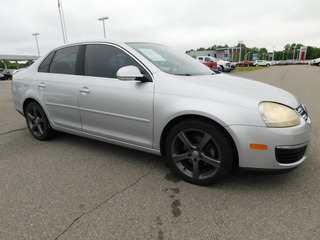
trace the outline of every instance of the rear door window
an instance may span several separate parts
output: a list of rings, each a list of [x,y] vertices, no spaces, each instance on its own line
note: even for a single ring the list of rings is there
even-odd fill
[[[72,46],[74,47],[69,47],[62,49],[58,50],[54,56],[49,70],[50,73],[71,74],[75,74],[76,70],[76,63],[78,52],[79,46]]]

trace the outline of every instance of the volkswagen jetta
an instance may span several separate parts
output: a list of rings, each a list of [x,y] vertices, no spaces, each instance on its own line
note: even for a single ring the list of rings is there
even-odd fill
[[[205,66],[187,55],[178,53],[164,45],[148,43],[125,43],[110,41],[91,41],[64,45],[51,51],[28,68],[15,74],[13,78],[12,89],[15,107],[26,119],[27,126],[34,137],[39,140],[48,140],[54,131],[61,131],[139,150],[165,156],[172,170],[179,176],[189,182],[202,185],[211,184],[227,175],[233,166],[254,169],[280,170],[295,168],[305,161],[310,139],[310,131],[311,121],[303,104],[293,95],[278,88],[254,81],[221,74],[217,75]]]

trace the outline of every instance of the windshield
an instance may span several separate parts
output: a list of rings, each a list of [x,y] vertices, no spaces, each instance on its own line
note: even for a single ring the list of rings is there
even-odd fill
[[[126,43],[131,47],[137,51],[149,60],[156,66],[161,70],[165,72],[170,74],[187,76],[202,75],[210,75],[215,74],[209,68],[186,54],[178,53],[166,46],[158,44],[146,43]]]

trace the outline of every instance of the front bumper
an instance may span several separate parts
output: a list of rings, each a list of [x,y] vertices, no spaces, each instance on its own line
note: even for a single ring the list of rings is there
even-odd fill
[[[223,66],[225,71],[231,71],[232,69],[232,67],[227,65],[221,65]]]
[[[301,121],[300,125],[294,127],[284,128],[276,128],[260,127],[236,125],[230,126],[226,128],[232,136],[237,147],[239,158],[239,167],[246,168],[276,170],[295,168],[301,164],[306,160],[311,136],[311,125],[305,121]],[[267,150],[256,150],[250,148],[250,144],[259,144],[267,146]]]

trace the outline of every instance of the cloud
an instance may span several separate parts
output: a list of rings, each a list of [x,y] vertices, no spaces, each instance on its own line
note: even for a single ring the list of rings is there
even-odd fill
[[[263,1],[249,0],[231,0],[224,2],[213,0],[164,0],[160,1],[150,0],[122,0],[118,1],[86,0],[62,0],[69,42],[91,39],[103,38],[102,24],[97,18],[107,15],[110,19],[105,22],[107,37],[127,41],[146,41],[163,43],[174,47],[182,51],[188,50],[192,48],[207,47],[227,44],[231,46],[237,44],[238,40],[243,40],[248,47],[266,47],[271,51],[274,45],[276,50],[282,50],[285,44],[295,42],[320,47],[320,38],[318,28],[320,24],[320,1],[308,0],[303,1],[291,0],[280,1],[276,0]],[[58,8],[56,0],[32,0],[28,1],[20,0],[6,2],[2,7],[2,18],[4,22],[0,43],[0,54],[37,54],[34,37],[30,34],[39,32],[39,43],[41,54],[63,43]]]

